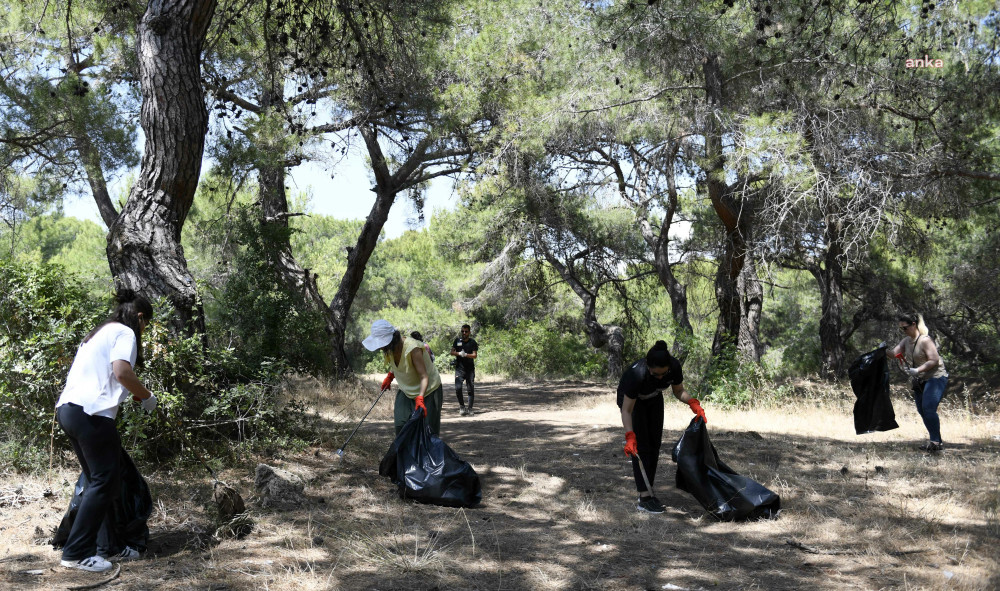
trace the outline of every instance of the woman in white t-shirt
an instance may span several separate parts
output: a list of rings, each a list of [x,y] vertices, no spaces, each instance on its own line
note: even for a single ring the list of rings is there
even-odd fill
[[[82,494],[73,525],[62,551],[62,566],[93,572],[102,572],[112,568],[109,560],[127,560],[139,557],[138,551],[128,547],[113,556],[102,556],[100,551],[109,552],[107,548],[98,549],[98,538],[103,529],[102,541],[115,526],[112,503],[118,494],[121,445],[115,422],[119,404],[131,396],[151,413],[155,408],[158,399],[138,380],[133,370],[138,360],[141,365],[141,335],[154,313],[149,301],[129,290],[124,290],[116,297],[118,304],[110,317],[85,337],[73,361],[65,387],[56,405],[56,418],[72,444],[88,483]]]

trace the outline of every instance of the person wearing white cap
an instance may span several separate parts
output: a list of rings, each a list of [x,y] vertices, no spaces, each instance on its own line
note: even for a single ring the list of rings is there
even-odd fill
[[[381,351],[398,385],[394,408],[394,426],[397,435],[416,408],[422,408],[427,419],[431,432],[439,435],[443,393],[442,383],[438,371],[430,358],[429,352],[420,341],[410,337],[403,337],[400,332],[386,320],[377,320],[372,323],[370,335],[362,341],[363,346],[370,351]]]

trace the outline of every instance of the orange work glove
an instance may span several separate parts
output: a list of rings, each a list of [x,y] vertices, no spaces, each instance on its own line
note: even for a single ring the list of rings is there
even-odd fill
[[[638,452],[637,447],[636,435],[635,435],[634,431],[629,431],[625,433],[626,443],[624,448],[624,452],[628,458],[628,456],[637,456]]]
[[[394,374],[391,372],[389,372],[383,381],[381,385],[381,390],[385,390],[389,389],[394,378]]]
[[[698,400],[692,397],[687,403],[693,412],[701,418],[707,426],[707,419],[705,413]]]
[[[426,407],[424,403],[424,397],[418,395],[415,400],[415,407],[423,411],[423,416],[426,417],[427,415],[427,411]]]

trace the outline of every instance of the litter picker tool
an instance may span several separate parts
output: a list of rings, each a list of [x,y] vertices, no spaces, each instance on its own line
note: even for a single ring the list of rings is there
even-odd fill
[[[650,495],[656,497],[644,467],[644,465],[639,455],[634,455],[637,461],[645,484]]]
[[[382,389],[369,409],[341,447],[336,452],[338,456],[342,458],[345,450],[350,441],[378,402],[384,393],[385,392],[390,389],[390,386],[384,384]]]

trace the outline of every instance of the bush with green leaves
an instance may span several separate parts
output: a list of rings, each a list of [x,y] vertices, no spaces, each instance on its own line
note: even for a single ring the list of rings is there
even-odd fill
[[[207,295],[205,309],[217,340],[231,344],[239,358],[248,365],[259,365],[269,359],[282,359],[297,370],[317,374],[327,373],[331,366],[330,345],[323,319],[311,303],[289,288],[275,272],[281,253],[280,246],[286,234],[296,230],[274,224],[260,224],[259,213],[252,205],[238,205],[217,225],[203,224],[203,237],[215,247],[202,246],[223,272],[201,284]]]
[[[251,364],[244,363],[231,347],[207,346],[202,336],[178,337],[167,330],[170,307],[163,301],[153,304],[158,316],[142,336],[145,364],[137,369],[138,378],[160,398],[160,410],[149,415],[129,400],[122,405],[117,419],[124,444],[136,458],[165,459],[175,455],[185,440],[197,446],[205,442],[213,449],[213,457],[224,457],[240,450],[254,451],[270,448],[293,448],[312,438],[314,431],[300,403],[284,400],[283,377],[289,369],[286,364],[262,357]],[[68,441],[54,422],[54,408],[77,350],[85,335],[108,316],[112,304],[87,295],[77,278],[57,265],[17,263],[0,259],[0,429],[0,449],[5,464],[19,470],[32,470],[47,466],[51,436],[57,449],[68,449]]]
[[[482,352],[488,344],[488,350],[477,358],[477,369],[483,373],[515,377],[543,377],[547,376],[593,378],[603,377],[607,361],[606,355],[588,346],[585,339],[577,335],[552,330],[546,323],[534,321],[522,321],[509,328],[484,328],[477,337]],[[514,352],[518,363],[512,363]]]
[[[107,315],[107,302],[93,301],[77,278],[58,265],[42,264],[26,264],[0,259],[0,423],[5,459],[20,470],[33,468],[39,456],[38,450],[47,450],[54,423],[54,408],[65,382],[65,378],[80,343],[85,335]],[[56,427],[54,434],[63,443],[61,430]]]
[[[141,458],[162,459],[172,457],[184,442],[210,445],[217,459],[240,451],[257,451],[268,448],[295,448],[312,439],[314,431],[300,402],[284,400],[284,377],[291,368],[283,362],[267,358],[257,358],[249,364],[230,347],[206,346],[200,335],[180,337],[167,330],[169,306],[162,302],[156,305],[157,320],[149,326],[143,336],[145,364],[138,373],[140,380],[159,397],[159,408],[155,414],[140,412],[137,405],[121,415],[122,440],[131,442],[136,456]]]
[[[712,359],[704,379],[691,388],[692,394],[701,399],[723,406],[745,409],[761,406],[776,402],[789,395],[790,387],[776,383],[775,374],[780,365],[772,362],[776,356],[765,356],[760,363],[741,362],[735,346],[727,344],[720,355]]]

